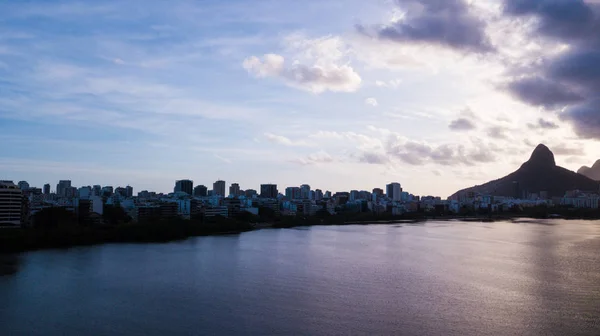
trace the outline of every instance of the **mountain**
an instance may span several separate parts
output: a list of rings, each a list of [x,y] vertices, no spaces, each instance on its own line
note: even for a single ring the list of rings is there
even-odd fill
[[[581,167],[577,172],[577,173],[585,176],[591,179],[598,181],[600,181],[600,160],[599,160],[595,162],[595,163],[591,168],[586,166]]]
[[[598,191],[600,187],[599,183],[587,177],[556,165],[554,155],[549,148],[540,143],[533,152],[529,160],[522,165],[518,170],[502,178],[477,186],[461,190],[450,197],[454,198],[463,193],[468,192],[473,192],[495,196],[520,197],[529,193],[539,193],[546,190],[548,197],[562,197],[569,190]]]

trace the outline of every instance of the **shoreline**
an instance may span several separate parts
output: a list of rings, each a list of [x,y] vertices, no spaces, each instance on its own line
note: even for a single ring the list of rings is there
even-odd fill
[[[196,237],[238,235],[247,232],[257,231],[265,229],[286,229],[317,226],[375,225],[414,224],[432,221],[445,221],[450,222],[457,221],[468,222],[491,223],[504,221],[519,222],[526,220],[546,220],[550,219],[575,220],[600,220],[599,218],[551,217],[542,218],[530,216],[518,216],[491,216],[464,217],[450,216],[377,220],[373,219],[355,220],[333,223],[309,221],[298,221],[291,223],[274,222],[250,223],[244,228],[210,232],[193,231],[173,233],[169,231],[152,231],[157,229],[152,226],[137,225],[132,227],[92,228],[78,228],[67,231],[24,228],[5,230],[0,230],[0,255],[55,249],[66,249],[77,247],[111,244],[147,244],[179,242]],[[127,236],[127,230],[133,228],[134,234]],[[169,230],[169,226],[163,226],[162,230]],[[10,238],[16,238],[18,241],[11,241]],[[107,232],[111,233],[107,235],[102,235]],[[201,226],[195,229],[203,229]]]

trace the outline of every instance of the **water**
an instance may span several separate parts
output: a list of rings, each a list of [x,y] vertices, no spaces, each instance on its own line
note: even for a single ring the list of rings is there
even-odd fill
[[[256,231],[233,236],[203,237],[170,244],[131,245],[109,245],[27,253],[18,257],[16,273],[0,276],[0,335],[322,335],[600,335],[600,222],[574,222],[549,221],[536,223],[484,223],[432,222],[416,225],[375,225]]]

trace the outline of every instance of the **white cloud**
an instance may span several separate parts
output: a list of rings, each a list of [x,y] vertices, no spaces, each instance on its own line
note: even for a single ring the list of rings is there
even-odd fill
[[[286,62],[286,57],[279,54],[266,54],[261,58],[254,56],[246,58],[243,63],[243,67],[250,73],[260,78],[275,77],[282,79],[287,85],[318,94],[326,91],[339,92],[355,92],[360,88],[362,80],[361,76],[348,63],[343,61],[347,47],[339,37],[325,37],[314,39],[308,39],[299,34],[294,34],[287,37],[284,42],[286,51],[292,61]]]
[[[286,146],[311,146],[305,141],[294,141],[289,138],[284,136],[271,133],[264,133],[264,137],[270,142],[275,143]]]
[[[365,104],[375,107],[379,106],[378,105],[378,101],[374,98],[368,98],[365,100]]]
[[[300,158],[291,160],[291,162],[297,163],[303,165],[309,165],[334,162],[335,160],[331,155],[326,152],[322,150],[321,151],[314,153],[310,154],[304,158]]]

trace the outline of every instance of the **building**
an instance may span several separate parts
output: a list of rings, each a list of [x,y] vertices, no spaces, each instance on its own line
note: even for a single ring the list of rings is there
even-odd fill
[[[112,186],[106,186],[101,189],[101,196],[105,197],[109,197],[113,195],[114,190]]]
[[[29,183],[26,181],[20,181],[18,182],[18,186],[22,191],[24,190],[28,190],[30,187]]]
[[[261,191],[260,196],[263,198],[268,198],[273,199],[277,198],[278,194],[277,184],[261,184]]]
[[[66,197],[67,192],[67,188],[70,188],[71,186],[71,181],[69,180],[60,180],[58,184],[57,183],[56,194],[60,197]]]
[[[194,188],[193,195],[197,197],[204,197],[208,196],[208,190],[206,186],[202,185],[199,185]]]
[[[379,188],[375,188],[372,190],[372,194],[379,198],[379,197],[383,197],[384,195],[384,193],[383,189]]]
[[[234,218],[241,212],[241,200],[238,198],[229,198],[224,200],[224,206],[226,206],[228,210],[228,216]]]
[[[95,196],[102,196],[102,187],[99,185],[94,185],[92,188],[92,194]]]
[[[51,189],[50,184],[45,184],[43,187],[43,194],[45,195],[49,195],[51,193]]]
[[[400,184],[393,182],[395,183],[391,183],[386,186],[386,196],[393,201],[400,201],[401,197],[402,189]]]
[[[70,186],[72,187],[67,187],[65,190],[65,198],[70,199],[76,198],[78,193],[78,189],[76,187]]]
[[[304,184],[300,186],[301,192],[301,199],[309,199],[310,195],[310,191],[311,189],[310,185]]]
[[[0,181],[0,227],[6,228],[7,227],[21,227],[22,214],[23,198],[21,189],[11,181]]]
[[[79,188],[78,193],[80,199],[89,199],[92,195],[92,188],[89,186],[85,187],[83,187]]]
[[[257,196],[258,194],[256,190],[252,189],[248,189],[244,191],[245,197],[246,197],[251,199]]]
[[[192,195],[193,193],[193,181],[189,180],[178,180],[175,185],[174,190],[175,193],[180,192],[184,192],[188,194],[188,195]]]
[[[226,193],[225,187],[226,189],[226,182],[221,180],[219,180],[213,183],[213,196],[219,196],[224,197],[226,196],[225,191]]]
[[[218,206],[214,207],[210,207],[205,209],[205,217],[213,217],[218,216],[227,217],[229,216],[228,207],[226,206]]]
[[[240,187],[238,183],[232,183],[229,189],[229,196],[234,197],[235,197],[239,196],[240,192]]]
[[[322,190],[318,189],[316,189],[314,193],[314,199],[317,201],[319,201],[323,199],[324,195]]]
[[[352,190],[351,189],[350,194],[349,200],[351,201],[355,201],[359,199],[359,191],[357,190]]]
[[[133,196],[133,188],[130,186],[126,186],[125,189],[126,193],[126,197],[128,198],[132,198]]]

